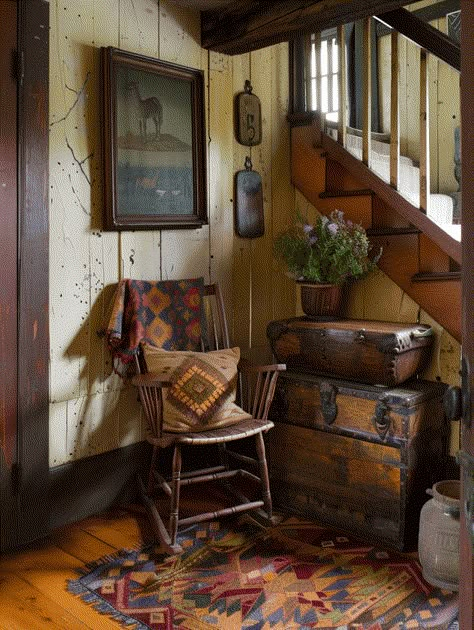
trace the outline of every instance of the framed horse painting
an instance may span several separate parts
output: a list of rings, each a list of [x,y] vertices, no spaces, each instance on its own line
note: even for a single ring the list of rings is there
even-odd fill
[[[111,230],[182,228],[198,228],[207,223],[206,174],[203,71],[108,47],[101,49],[103,96],[104,228]]]

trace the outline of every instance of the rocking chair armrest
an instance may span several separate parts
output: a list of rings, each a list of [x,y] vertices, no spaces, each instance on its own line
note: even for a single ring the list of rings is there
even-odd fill
[[[239,362],[239,371],[244,372],[256,372],[254,373],[263,372],[267,372],[286,371],[286,364],[277,364],[257,365],[253,364],[245,358],[241,358]]]
[[[151,387],[155,386],[160,388],[169,387],[172,385],[169,375],[153,373],[142,374],[136,375],[131,379],[131,383],[136,386],[141,387],[139,386]]]

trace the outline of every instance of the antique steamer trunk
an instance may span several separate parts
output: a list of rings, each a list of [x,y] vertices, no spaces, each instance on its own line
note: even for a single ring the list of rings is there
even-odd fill
[[[365,385],[307,374],[286,372],[280,376],[271,413],[275,426],[267,435],[272,491],[275,503],[360,536],[369,541],[378,541],[400,549],[409,549],[415,545],[420,509],[428,497],[424,491],[444,476],[445,457],[449,427],[443,412],[442,398],[446,388],[444,384],[417,380],[394,388]]]
[[[326,320],[307,317],[300,317],[271,322],[266,329],[274,353],[278,361],[287,364],[288,369],[315,373],[367,383],[387,385],[396,385],[405,381],[423,369],[429,356],[433,339],[431,326],[417,324],[405,324],[373,321],[341,319]]]

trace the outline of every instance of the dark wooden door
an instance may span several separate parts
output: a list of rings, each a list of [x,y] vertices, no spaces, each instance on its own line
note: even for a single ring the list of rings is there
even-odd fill
[[[48,449],[48,362],[49,348],[48,325],[48,66],[49,3],[45,0],[0,0],[0,287],[0,551],[12,548],[45,535],[49,525],[48,501],[49,489]]]
[[[0,200],[1,215],[0,236],[0,433],[0,499],[2,507],[0,515],[0,548],[5,548],[12,537],[15,527],[15,495],[17,490],[15,482],[15,472],[17,464],[17,254],[17,88],[15,65],[15,53],[17,46],[17,7],[15,2],[0,0],[0,22],[2,26],[2,35],[0,39]]]
[[[474,577],[473,552],[474,540],[474,417],[474,242],[474,100],[474,59],[472,53],[472,45],[474,34],[474,2],[470,0],[462,0],[461,6],[462,24],[461,100],[462,136],[462,239],[463,243],[462,262],[463,306],[462,338],[463,342],[463,384],[464,398],[461,434],[462,462],[461,470],[462,484],[461,541],[460,593],[461,597],[460,629],[474,628],[474,604],[473,599]]]

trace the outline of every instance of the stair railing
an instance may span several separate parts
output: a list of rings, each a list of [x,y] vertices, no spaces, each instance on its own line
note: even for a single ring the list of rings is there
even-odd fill
[[[323,123],[323,131],[330,129],[337,129],[337,142],[346,149],[348,121],[348,98],[346,66],[346,50],[345,25],[338,25],[337,30],[338,58],[338,98],[339,106],[337,123],[327,120],[322,111],[322,84],[317,82],[321,79],[321,34],[306,35],[305,40],[305,53],[306,61],[305,84],[307,109],[311,109],[308,105],[312,103],[316,112],[320,112]],[[420,57],[420,68],[419,85],[420,103],[418,115],[420,120],[419,131],[419,210],[426,215],[430,213],[430,148],[429,75],[428,68],[429,54],[426,49],[418,46]],[[399,78],[400,74],[399,43],[400,33],[393,29],[391,33],[390,130],[389,169],[389,181],[392,188],[400,192],[400,135]],[[363,78],[362,133],[362,162],[370,169],[372,164],[371,130],[372,126],[371,116],[372,110],[371,38],[372,18],[364,18],[363,28],[362,73]],[[331,76],[327,80],[329,88]],[[316,87],[314,83],[314,74],[316,78]],[[311,68],[315,71],[313,76]]]

